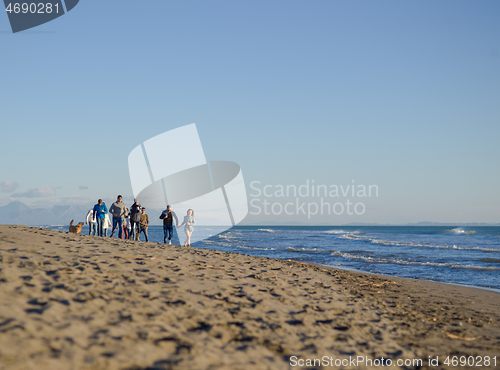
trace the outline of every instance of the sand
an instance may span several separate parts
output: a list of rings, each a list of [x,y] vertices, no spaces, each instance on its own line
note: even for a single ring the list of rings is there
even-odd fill
[[[398,368],[396,361],[407,361],[406,369],[419,368],[428,369],[479,368],[474,366],[449,367],[443,364],[447,356],[474,356],[474,361],[497,355],[497,368],[500,368],[500,293],[445,284],[379,276],[286,261],[184,247],[71,234],[23,226],[0,226],[0,369],[265,369],[312,368],[345,369],[382,368],[348,361],[361,356],[367,360],[392,361],[393,368]],[[328,366],[298,361],[320,359],[327,356]],[[429,357],[438,358],[439,366],[427,363]],[[423,359],[422,365],[408,362]]]

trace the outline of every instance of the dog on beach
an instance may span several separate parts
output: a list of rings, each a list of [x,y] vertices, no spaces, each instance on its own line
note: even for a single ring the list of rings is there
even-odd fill
[[[69,232],[75,233],[78,234],[80,233],[84,224],[83,222],[79,222],[76,226],[73,226],[73,224],[74,220],[71,220],[69,228]]]

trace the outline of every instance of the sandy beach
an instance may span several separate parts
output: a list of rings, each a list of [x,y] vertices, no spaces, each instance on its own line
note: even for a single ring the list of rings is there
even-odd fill
[[[393,368],[426,369],[478,368],[477,363],[482,362],[481,368],[495,368],[492,358],[496,356],[496,368],[500,367],[500,293],[452,285],[359,273],[305,264],[231,253],[71,234],[24,226],[0,226],[0,369],[269,369],[314,368],[349,369],[382,368],[368,362],[389,358]],[[458,360],[456,367],[443,363],[448,356]],[[470,365],[460,365],[460,356],[467,356]],[[365,359],[353,365],[352,358]],[[440,363],[429,363],[429,356]],[[487,355],[491,364],[485,367]]]

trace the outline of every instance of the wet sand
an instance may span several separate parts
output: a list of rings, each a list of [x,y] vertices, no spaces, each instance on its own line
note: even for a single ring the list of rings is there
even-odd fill
[[[300,360],[330,358],[328,366],[310,364],[307,368],[347,369],[382,368],[345,361],[359,356],[371,360],[390,359],[395,369],[397,360],[423,360],[421,368],[417,362],[402,368],[444,369],[479,368],[475,366],[449,366],[442,364],[447,356],[484,356],[497,357],[496,368],[500,368],[500,293],[445,284],[387,277],[326,268],[312,265],[230,253],[71,234],[23,226],[0,226],[0,369],[289,369]],[[439,366],[428,365],[428,356],[439,357]]]

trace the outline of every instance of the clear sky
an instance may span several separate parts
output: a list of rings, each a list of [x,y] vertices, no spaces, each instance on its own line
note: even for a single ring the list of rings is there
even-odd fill
[[[499,0],[469,1],[375,1],[299,0],[252,1],[82,0],[71,12],[47,24],[12,35],[6,12],[0,13],[0,123],[2,143],[0,153],[0,206],[17,199],[31,206],[49,206],[53,204],[92,204],[99,198],[111,199],[121,192],[128,200],[132,197],[127,158],[132,149],[149,138],[176,127],[196,122],[207,160],[231,160],[241,165],[249,194],[255,194],[249,186],[252,180],[271,185],[304,184],[308,179],[325,185],[377,184],[380,196],[364,200],[366,212],[358,217],[345,215],[325,221],[335,223],[358,222],[399,223],[426,221],[449,222],[500,222],[500,142],[500,4]],[[167,153],[171,161],[187,153]]]

